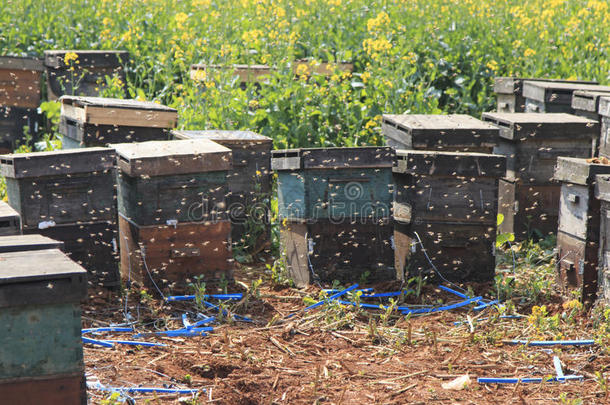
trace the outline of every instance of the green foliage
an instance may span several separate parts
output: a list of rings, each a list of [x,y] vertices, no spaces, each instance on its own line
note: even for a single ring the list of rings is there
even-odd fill
[[[204,305],[206,290],[206,284],[203,280],[203,275],[194,276],[195,281],[187,286],[192,289],[195,296],[195,302],[198,310],[202,312],[208,308]]]
[[[607,2],[583,0],[548,2],[544,0],[494,2],[489,0],[388,2],[379,0],[349,0],[272,2],[268,0],[133,0],[85,2],[78,0],[25,0],[5,6],[0,14],[0,54],[41,54],[46,49],[123,49],[130,52],[130,60],[125,64],[127,96],[155,100],[181,109],[180,127],[187,129],[251,129],[273,137],[277,147],[381,144],[379,121],[381,113],[425,113],[448,112],[469,113],[476,116],[493,108],[492,76],[507,75],[577,78],[608,82],[610,29]],[[264,63],[275,69],[260,86],[250,84],[242,89],[230,69],[214,71],[198,84],[189,78],[189,65],[202,62],[226,65]],[[291,63],[303,57],[332,62],[348,61],[354,64],[353,75],[335,71],[328,80],[310,72],[295,79]],[[111,85],[105,95],[120,96]]]
[[[496,237],[496,248],[498,248],[504,245],[504,244],[508,242],[512,242],[516,239],[513,233],[498,233]],[[497,217],[497,224],[498,228],[503,222],[504,220],[504,215],[502,214],[498,214]]]

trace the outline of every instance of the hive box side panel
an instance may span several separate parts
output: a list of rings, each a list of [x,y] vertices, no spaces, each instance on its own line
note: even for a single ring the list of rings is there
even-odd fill
[[[591,304],[595,299],[597,291],[598,261],[599,243],[583,240],[559,230],[557,238],[557,264],[558,280],[565,292],[579,288],[581,289],[581,299],[585,302]]]
[[[0,321],[3,326],[0,332],[2,344],[0,348],[0,379],[43,376],[83,372],[84,367],[81,337],[81,312],[78,304],[50,304],[42,306],[25,306],[0,309]]]
[[[294,171],[278,171],[277,188],[279,219],[285,218],[290,219],[302,219],[306,217],[306,200],[305,177],[302,172]]]
[[[307,226],[305,223],[288,222],[281,224],[280,237],[280,245],[281,253],[285,258],[288,272],[295,285],[299,288],[304,288],[308,286],[311,280],[308,258]]]
[[[24,378],[16,380],[0,380],[0,397],[5,404],[38,405],[42,404],[49,405],[87,405],[87,399],[85,377],[83,373],[77,373],[79,374],[50,376],[42,378]]]

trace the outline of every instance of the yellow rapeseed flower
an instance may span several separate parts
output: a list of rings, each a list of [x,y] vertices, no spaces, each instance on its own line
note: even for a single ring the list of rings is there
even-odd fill
[[[536,55],[536,51],[530,48],[529,48],[524,51],[524,56],[527,58]]]
[[[64,56],[64,62],[66,65],[70,65],[73,60],[76,64],[78,61],[78,56],[76,53],[72,52],[67,52]]]

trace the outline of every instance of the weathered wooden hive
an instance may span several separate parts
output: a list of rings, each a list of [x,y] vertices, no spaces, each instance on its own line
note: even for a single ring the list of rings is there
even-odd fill
[[[599,259],[597,281],[598,287],[597,294],[598,298],[606,304],[610,304],[610,175],[597,175],[595,179],[595,197],[600,201],[600,224],[599,247],[598,257]]]
[[[496,77],[494,81],[494,91],[497,97],[497,112],[504,113],[525,112],[525,99],[523,96],[523,82],[528,81],[579,84],[583,84],[594,85],[599,83],[592,81],[572,81],[556,79],[529,78],[507,77]]]
[[[536,229],[542,235],[556,232],[559,209],[560,185],[552,180],[558,156],[588,158],[592,156],[593,141],[599,132],[599,124],[595,121],[568,114],[554,113],[541,114],[529,113],[483,113],[483,120],[494,123],[500,128],[500,142],[493,152],[507,157],[507,176],[499,182],[499,213],[504,214],[504,220],[500,227],[501,232],[513,232],[518,240],[532,236]]]
[[[232,225],[232,240],[234,244],[239,244],[252,239],[256,240],[255,245],[261,246],[269,242],[270,234],[270,218],[271,180],[270,161],[273,144],[272,139],[250,131],[203,130],[199,131],[176,130],[172,132],[174,139],[209,139],[232,150],[233,166],[227,177],[229,193],[227,197],[227,209]]]
[[[227,65],[204,64],[192,64],[190,71],[190,78],[197,82],[202,82],[209,78],[215,71],[225,72],[230,71],[230,73],[233,77],[238,76],[241,87],[245,87],[248,83],[261,83],[273,70],[272,68],[266,65],[254,64],[256,65],[237,64],[226,66]]]
[[[27,234],[25,235],[20,235],[0,236],[0,253],[19,252],[37,250],[58,249],[63,251],[64,247],[64,243],[38,234]]]
[[[43,249],[22,251],[0,251],[0,321],[2,325],[0,352],[0,395],[3,403],[31,405],[45,404],[56,405],[83,405],[87,403],[81,335],[81,319],[80,300],[85,297],[87,288],[86,271],[57,249]]]
[[[231,247],[231,226],[226,209],[225,197],[228,193],[227,177],[232,165],[231,150],[205,138],[193,140],[155,141],[139,143],[113,144],[117,154],[118,205],[121,259],[121,276],[151,288],[151,276],[159,286],[171,282],[185,284],[187,278],[202,275],[208,280],[225,278],[232,279],[233,263]]]
[[[24,131],[25,126],[29,135],[34,139],[37,133],[39,120],[37,109],[40,104],[41,90],[41,77],[43,69],[42,61],[35,58],[8,56],[0,56],[0,153],[10,153],[20,145],[28,143]]]
[[[393,227],[391,213],[393,187],[392,170],[394,151],[388,147],[355,147],[351,148],[309,148],[272,151],[271,167],[278,173],[278,199],[282,252],[285,256],[290,274],[297,286],[305,286],[318,278],[324,282],[331,282],[336,279],[345,282],[357,281],[362,275],[367,275],[367,280],[380,280],[395,278],[392,238]]]
[[[592,91],[584,91],[580,90],[574,92],[572,98],[572,103],[571,105],[575,115],[598,121],[601,125],[603,118],[599,113],[599,109],[600,99],[605,96],[610,96],[610,89],[608,92]],[[594,141],[594,156],[598,156],[599,152],[600,140],[602,131],[602,127],[600,124],[600,134]]]
[[[610,87],[598,85],[560,82],[525,81],[523,84],[523,95],[525,99],[525,112],[536,113],[573,113],[572,102],[573,93],[578,90],[582,90],[602,92],[606,92],[610,91]]]
[[[502,156],[476,153],[396,150],[396,164],[393,169],[395,186],[394,212],[395,226],[394,236],[395,250],[395,265],[398,277],[405,280],[411,276],[424,275],[434,271],[434,267],[447,279],[458,281],[488,281],[493,279],[495,268],[495,246],[498,205],[498,180],[506,175],[506,158]]]
[[[175,109],[152,102],[94,97],[63,96],[60,98],[61,104],[61,114],[59,131],[63,136],[62,149],[69,149],[96,146],[103,146],[113,143],[138,142],[169,139],[171,130],[176,126],[178,115]]]
[[[44,52],[44,64],[47,75],[47,91],[49,100],[55,100],[64,95],[96,96],[100,95],[101,90],[107,87],[105,76],[118,77],[124,88],[126,80],[124,66],[130,60],[128,51],[108,50],[49,50]]]
[[[598,262],[600,227],[600,202],[595,197],[595,176],[601,174],[610,174],[610,165],[594,163],[589,159],[559,157],[555,171],[555,180],[561,182],[561,193],[560,200],[557,242],[557,271],[559,283],[565,291],[580,290],[582,300],[590,304],[594,301],[597,291]]]
[[[604,96],[599,99],[598,113],[601,120],[599,144],[599,156],[603,157],[610,158],[610,96]]]
[[[15,210],[9,205],[5,202],[0,200],[0,236],[9,235],[17,235],[21,233],[21,222],[19,213]]]
[[[76,261],[88,270],[91,285],[118,286],[118,275],[116,245],[116,210],[114,172],[114,150],[106,148],[84,148],[86,149],[4,155],[0,156],[0,173],[6,177],[8,199],[9,203],[20,215],[23,233],[38,233],[65,243],[65,250],[72,260]]]
[[[404,114],[402,115],[384,115],[382,122],[382,131],[388,145],[397,149],[418,150],[460,151],[469,152],[491,153],[498,140],[499,131],[497,127],[467,115],[432,115]]]

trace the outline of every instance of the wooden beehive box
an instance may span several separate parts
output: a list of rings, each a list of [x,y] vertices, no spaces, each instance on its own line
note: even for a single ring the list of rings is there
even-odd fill
[[[0,236],[11,235],[17,235],[21,233],[21,222],[19,213],[16,211],[9,205],[5,202],[0,200]]]
[[[272,169],[278,173],[278,202],[281,227],[281,249],[286,258],[291,276],[298,286],[304,286],[312,282],[312,272],[324,282],[331,282],[336,279],[346,282],[358,280],[362,274],[369,273],[369,280],[394,279],[391,218],[393,149],[388,147],[363,147],[359,148],[327,148],[272,151]]]
[[[525,81],[523,84],[523,96],[525,99],[525,112],[536,113],[573,113],[572,102],[572,98],[574,91],[583,90],[605,92],[610,91],[610,87],[590,84],[555,82]]]
[[[602,129],[602,117],[598,112],[600,99],[604,96],[610,96],[610,92],[588,91],[577,90],[573,93],[572,100],[572,109],[574,110],[574,114],[583,117],[597,121],[600,123],[600,134],[594,141],[594,156],[599,156],[599,148]]]
[[[64,250],[68,257],[86,269],[88,273],[88,282],[90,287],[98,287],[115,288],[120,285],[119,269],[118,236],[116,219],[109,221],[84,222],[73,224],[62,224],[40,229],[32,229],[24,230],[24,233],[30,235],[39,234],[48,238],[61,241],[64,245]]]
[[[506,157],[497,155],[472,153],[397,150],[396,155],[396,164],[393,169],[395,186],[394,212],[395,226],[394,236],[397,276],[405,281],[410,277],[434,272],[432,266],[426,257],[425,252],[444,278],[459,281],[488,281],[493,279],[495,270],[495,255],[496,221],[498,210],[498,182],[506,173]]]
[[[42,61],[36,58],[8,56],[0,56],[0,105],[5,106],[27,108],[36,108],[40,105],[41,89],[41,78],[43,70],[43,66]]]
[[[39,115],[36,108],[28,108],[9,106],[0,106],[0,153],[10,153],[22,145],[31,145],[33,141],[37,139],[37,135],[39,127]],[[29,140],[25,133],[30,136]]]
[[[20,214],[23,230],[37,229],[55,225],[87,222],[116,221],[116,213],[114,195],[114,150],[106,148],[85,148],[87,149],[4,155],[0,155],[0,174],[6,177],[7,190],[9,204]]]
[[[604,96],[599,99],[598,113],[601,121],[600,131],[599,148],[599,156],[610,158],[610,96]]]
[[[234,243],[243,242],[244,235],[248,230],[248,221],[254,221],[265,227],[259,238],[259,245],[268,242],[270,235],[269,208],[271,193],[271,182],[270,159],[273,146],[272,139],[250,131],[203,130],[199,131],[176,130],[172,132],[174,139],[209,139],[230,149],[232,153],[233,167],[227,177],[229,193],[227,197],[227,209],[233,226],[232,239]]]
[[[139,143],[112,144],[117,154],[118,209],[120,214],[130,221],[138,225],[163,225],[176,222],[181,223],[226,220],[228,216],[226,210],[226,197],[228,193],[227,176],[232,167],[232,157],[231,150],[212,141],[204,139],[191,140],[155,141]]]
[[[0,254],[3,253],[25,251],[55,249],[64,250],[64,242],[51,239],[38,234],[32,234],[28,235],[0,236]]]
[[[225,197],[228,193],[227,176],[232,166],[231,150],[207,139],[159,141],[113,145],[117,153],[119,222],[122,277],[148,284],[147,267],[158,284],[165,285],[169,282],[184,284],[189,277],[202,274],[208,280],[224,277],[228,280],[232,278],[233,261],[231,255],[231,224],[228,217]]]
[[[498,140],[499,131],[497,127],[467,115],[432,115],[404,114],[402,115],[384,115],[382,122],[382,131],[388,145],[397,149],[420,150],[458,151],[471,152],[491,153]]]
[[[170,136],[169,131],[176,126],[178,115],[175,109],[152,102],[91,97],[62,96],[61,100],[61,114],[59,131],[64,136],[62,148],[67,149],[95,146],[103,146],[113,143],[140,142],[158,140],[168,140]]]
[[[529,113],[483,113],[483,120],[493,123],[500,128],[500,142],[493,152],[507,157],[507,175],[499,184],[499,212],[504,215],[504,221],[500,227],[501,231],[514,233],[517,240],[531,236],[536,228],[542,235],[556,232],[559,209],[560,185],[552,181],[558,156],[588,158],[593,155],[593,142],[599,130],[599,124],[595,121],[568,114],[554,113],[541,114]]]
[[[600,301],[607,305],[610,304],[610,175],[597,175],[595,179],[595,198],[600,201],[600,224],[599,249],[598,258],[599,258],[597,279],[598,287],[597,295]]]
[[[81,336],[81,319],[80,300],[86,296],[86,271],[55,249],[0,253],[0,320],[2,324],[0,352],[0,395],[4,403],[32,405],[37,404],[52,404],[85,405],[87,401],[84,380],[84,369]]]
[[[126,78],[123,66],[129,62],[129,55],[128,51],[104,50],[49,50],[44,52],[44,64],[47,75],[47,91],[49,100],[55,100],[64,95],[98,96],[101,90],[106,86],[105,77],[117,76],[125,87]],[[70,59],[71,54],[76,54],[77,60]]]
[[[595,176],[601,174],[610,174],[610,165],[594,163],[589,159],[559,157],[555,173],[555,180],[561,182],[561,190],[557,244],[557,267],[558,281],[565,291],[580,289],[581,300],[590,304],[594,301],[597,290],[597,277],[600,229],[600,201],[594,198],[595,190]]]
[[[497,96],[497,112],[504,113],[525,112],[525,99],[523,96],[523,81],[534,81],[560,83],[585,84],[595,85],[599,83],[592,81],[572,81],[556,79],[526,78],[510,77],[496,77],[494,81],[494,91]]]
[[[223,71],[221,72],[231,71],[232,76],[238,76],[240,83],[243,87],[249,83],[259,83],[265,80],[265,79],[274,69],[266,65],[254,64],[255,65],[237,64],[227,66],[223,65],[207,64],[192,64],[190,72],[190,78],[195,81],[202,82],[209,78],[213,73],[215,71]]]

